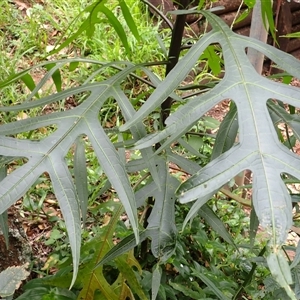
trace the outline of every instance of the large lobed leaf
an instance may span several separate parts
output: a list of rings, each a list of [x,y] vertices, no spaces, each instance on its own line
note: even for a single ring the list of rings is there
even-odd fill
[[[36,101],[32,101],[13,107],[0,107],[2,111],[22,110],[57,101],[72,95],[84,92],[89,93],[84,102],[72,110],[53,113],[6,124],[0,126],[0,156],[26,157],[28,161],[13,171],[1,181],[0,192],[0,215],[4,212],[31,187],[42,173],[47,172],[50,176],[54,190],[65,220],[69,236],[73,257],[74,274],[72,284],[74,283],[78,269],[81,235],[80,210],[78,197],[72,176],[65,161],[65,156],[80,135],[86,135],[91,143],[99,161],[110,181],[118,193],[130,220],[137,239],[138,239],[138,231],[136,209],[136,205],[133,192],[122,160],[100,124],[98,118],[99,111],[106,100],[114,95],[114,86],[118,87],[122,80],[136,67],[132,67],[124,70],[108,80],[98,83],[87,84],[58,93]],[[32,130],[54,124],[58,129],[45,139],[38,141],[23,140],[9,136]],[[85,161],[84,154],[81,158]]]
[[[257,73],[248,60],[245,51],[245,47],[252,47],[263,53],[294,76],[300,77],[300,64],[297,59],[278,50],[253,39],[235,34],[217,17],[207,12],[203,12],[212,25],[214,29],[197,42],[159,86],[144,105],[129,122],[122,126],[121,130],[130,128],[135,122],[139,122],[163,101],[177,86],[185,77],[203,51],[209,44],[218,43],[222,46],[225,64],[225,77],[219,84],[205,94],[194,98],[181,107],[166,120],[166,129],[153,135],[150,135],[136,143],[140,149],[159,142],[164,142],[158,152],[168,147],[192,127],[200,118],[204,114],[218,103],[228,98],[234,100],[238,111],[239,137],[239,143],[215,159],[181,185],[177,192],[182,202],[188,202],[204,196],[216,190],[242,171],[249,168],[254,172],[253,193],[253,203],[261,224],[270,231],[275,246],[282,244],[291,225],[291,200],[286,188],[280,177],[282,173],[287,173],[300,179],[300,172],[297,167],[300,162],[298,156],[291,152],[279,142],[266,104],[269,99],[277,99],[295,106],[300,106],[299,89],[294,87],[269,80]]]
[[[238,35],[232,32],[224,22],[217,17],[207,12],[203,12],[214,29],[204,36],[196,43],[162,82],[143,106],[132,119],[119,129],[124,130],[139,122],[163,102],[168,96],[184,79],[205,49],[211,44],[219,43],[222,47],[225,66],[225,76],[221,82],[205,94],[193,98],[183,105],[166,120],[166,128],[160,132],[148,136],[136,143],[136,147],[141,149],[157,143],[162,144],[157,153],[167,148],[189,130],[206,112],[225,99],[233,99],[238,110],[239,142],[223,153],[219,152],[209,164],[197,172],[178,188],[177,194],[181,202],[186,203],[200,198],[204,199],[217,190],[235,176],[246,169],[253,170],[253,204],[259,220],[261,224],[269,235],[270,241],[269,246],[276,251],[285,242],[288,231],[292,223],[292,213],[291,198],[281,177],[284,172],[300,179],[300,160],[298,156],[282,145],[278,139],[270,114],[277,119],[289,121],[297,137],[298,118],[288,118],[283,114],[278,118],[279,110],[266,102],[271,98],[298,107],[300,106],[300,92],[299,88],[272,81],[257,73],[248,59],[246,53],[246,48],[253,48],[263,53],[280,67],[295,77],[300,78],[300,62],[294,57],[251,38]]]

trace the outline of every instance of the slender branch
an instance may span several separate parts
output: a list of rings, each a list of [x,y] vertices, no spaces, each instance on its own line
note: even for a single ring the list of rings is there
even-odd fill
[[[174,68],[178,61],[181,49],[182,39],[183,34],[185,25],[186,15],[177,15],[172,34],[171,42],[169,51],[168,58],[169,63],[167,64],[166,69],[165,75],[167,76],[170,71]],[[161,104],[161,123],[163,127],[165,125],[165,121],[170,114],[170,110],[173,100],[170,96]],[[180,0],[178,4],[178,9],[186,9],[189,4],[189,0]]]
[[[148,1],[146,0],[140,0],[143,2],[148,6],[152,8],[153,11],[155,11],[155,13],[159,15],[166,23],[171,30],[173,30],[173,25],[171,21],[166,17],[166,15],[155,6]]]

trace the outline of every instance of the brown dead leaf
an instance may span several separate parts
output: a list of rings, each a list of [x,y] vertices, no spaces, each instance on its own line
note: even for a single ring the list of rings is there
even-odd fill
[[[31,5],[30,1],[22,0],[24,1],[16,0],[11,1],[13,2],[18,9],[22,11],[25,10],[29,9],[32,5]]]

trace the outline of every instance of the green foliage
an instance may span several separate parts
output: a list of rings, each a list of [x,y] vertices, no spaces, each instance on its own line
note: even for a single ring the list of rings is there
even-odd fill
[[[244,292],[251,292],[251,281],[262,276],[268,294],[296,299],[294,292],[299,294],[298,267],[298,249],[294,264],[290,266],[282,249],[292,222],[292,201],[283,179],[300,179],[298,156],[290,151],[291,144],[278,140],[277,125],[282,122],[292,129],[295,139],[299,138],[299,115],[286,112],[284,104],[289,104],[292,112],[299,104],[299,88],[270,80],[255,72],[245,53],[246,48],[253,48],[263,53],[291,75],[300,78],[300,63],[293,57],[253,39],[236,35],[216,15],[202,11],[214,29],[194,44],[163,80],[150,68],[154,63],[135,64],[131,62],[102,63],[98,60],[77,58],[50,61],[11,75],[0,83],[3,89],[21,81],[31,92],[25,100],[11,105],[4,100],[0,109],[3,114],[28,114],[29,118],[9,119],[0,125],[0,141],[1,169],[8,167],[8,175],[1,176],[0,197],[0,212],[4,220],[6,210],[29,191],[43,173],[49,175],[53,189],[64,218],[73,258],[62,257],[56,274],[33,280],[25,286],[25,292],[19,299],[108,299],[223,299],[236,299]],[[245,169],[253,170],[253,194],[249,244],[236,242],[245,238],[236,232],[242,228],[232,215],[230,219],[216,213],[215,204],[206,204],[222,187]],[[112,25],[128,56],[131,49],[124,27],[104,1],[97,1],[85,9],[82,22],[52,54],[64,48],[85,32],[91,37],[98,25],[107,22]],[[112,186],[122,203],[114,205],[113,216],[106,226],[98,227],[95,236],[82,242],[82,223],[86,225],[90,196],[93,201]],[[199,58],[207,61],[208,69],[216,76],[224,67],[225,73],[224,79],[202,86],[192,85],[193,93],[183,98],[181,84],[191,70],[198,64]],[[206,112],[225,99],[233,101],[229,111],[221,124],[217,135],[203,138],[198,132],[203,124],[213,129],[219,125],[204,116]],[[88,66],[93,70],[76,86],[64,88],[64,74],[78,74],[81,66]],[[124,1],[118,1],[126,25],[138,41],[141,37]],[[114,237],[119,231],[118,222],[124,209],[132,229],[126,229],[125,238],[114,247]],[[174,99],[164,126],[161,121],[158,107],[168,99]],[[268,241],[258,248],[253,241],[259,222]],[[141,96],[132,97],[132,87],[138,81],[148,87]],[[54,83],[56,92],[46,96],[39,93],[50,78]],[[100,166],[92,175],[86,163],[90,150],[95,154],[92,166]],[[55,227],[47,243],[52,246],[63,237]],[[105,176],[106,183],[90,192],[88,178],[97,182]],[[32,72],[42,67],[46,71],[38,84],[33,81]],[[77,99],[75,107],[68,110],[60,109],[66,98]],[[185,179],[179,174],[173,175],[169,168],[176,165]],[[38,108],[52,105],[53,109],[48,115]],[[42,128],[48,128],[46,136],[36,134]],[[270,10],[266,5],[265,14],[270,24]],[[106,215],[111,215],[107,202]],[[267,264],[273,277],[268,277]],[[132,249],[139,243],[134,256]],[[186,205],[179,207],[177,200]],[[36,210],[41,207],[29,204]]]
[[[133,251],[128,252],[118,257],[114,263],[95,269],[96,265],[113,246],[113,240],[115,231],[119,229],[118,223],[120,216],[123,211],[123,206],[116,202],[113,207],[113,216],[107,225],[104,225],[94,237],[85,242],[81,249],[80,260],[80,265],[76,281],[72,290],[78,299],[127,299],[134,299],[133,294],[137,295],[141,299],[147,299],[144,292],[139,284],[137,274],[141,273],[141,267],[133,255]],[[36,291],[39,296],[45,297],[57,291],[65,291],[71,285],[72,275],[71,260],[69,259],[57,265],[60,270],[54,275],[52,275],[30,281],[24,288],[25,292],[18,300],[30,295]],[[119,270],[115,275],[112,270]],[[54,237],[50,236],[50,239]]]
[[[37,300],[43,299],[47,300],[49,299],[66,300],[73,300],[77,299],[76,294],[75,294],[71,291],[65,288],[53,287],[42,287],[42,286],[27,291],[17,299],[20,300],[30,299]]]
[[[294,32],[296,33],[291,33],[284,36],[284,37],[289,38],[299,38],[300,36],[300,32]]]
[[[93,3],[85,8],[81,13],[83,15],[88,12],[88,17],[82,22],[78,30],[75,31],[71,29],[70,32],[71,34],[67,37],[65,41],[60,44],[56,49],[51,52],[51,54],[56,53],[63,49],[67,46],[77,38],[78,38],[84,31],[88,38],[94,35],[96,29],[95,25],[104,22],[103,18],[101,18],[101,14],[105,15],[107,19],[107,23],[113,26],[127,52],[130,52],[130,48],[127,40],[126,33],[122,25],[117,18],[113,13],[105,4],[106,0],[101,0]],[[124,17],[127,24],[130,30],[135,37],[135,38],[140,39],[139,33],[136,27],[135,23],[127,6],[124,0],[120,0],[118,4],[119,4]],[[79,14],[73,22],[75,22],[80,16]],[[71,26],[74,24],[70,24],[70,28]]]
[[[263,22],[266,29],[270,28],[270,32],[274,40],[275,42],[276,40],[276,29],[274,20],[273,15],[273,11],[272,9],[273,5],[273,1],[271,0],[263,0],[265,1],[261,1],[261,10]]]

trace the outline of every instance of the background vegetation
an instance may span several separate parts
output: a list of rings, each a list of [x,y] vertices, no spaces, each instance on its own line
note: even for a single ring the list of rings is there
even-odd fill
[[[299,299],[299,252],[296,239],[290,246],[286,241],[291,225],[298,225],[291,207],[297,212],[299,169],[299,159],[296,153],[299,136],[299,88],[287,84],[293,77],[300,78],[300,64],[297,59],[259,41],[234,34],[219,18],[206,11],[201,12],[214,29],[197,39],[182,38],[187,4],[182,0],[173,30],[160,28],[160,23],[151,18],[146,3],[129,1],[101,1],[89,4],[84,1],[55,2],[38,4],[1,3],[1,66],[0,70],[1,106],[0,144],[1,164],[0,208],[3,233],[9,234],[5,225],[10,207],[14,204],[13,214],[21,214],[29,240],[38,233],[39,237],[30,241],[45,251],[44,257],[38,250],[31,264],[8,269],[0,274],[0,295],[10,300],[22,280],[28,279],[14,296],[19,299],[172,299]],[[268,78],[255,70],[246,55],[246,48],[256,49],[287,72]],[[242,186],[235,184],[235,178],[246,170],[249,178]],[[270,22],[271,1],[265,1],[263,8]],[[211,1],[200,1],[193,6],[208,9]],[[249,10],[255,3],[248,2]]]

